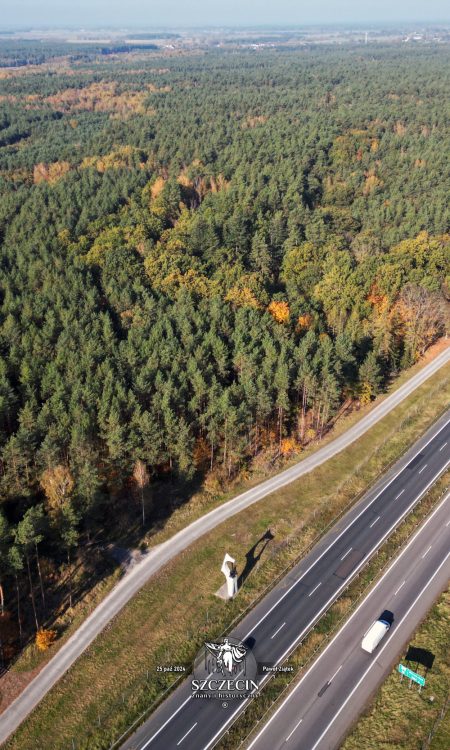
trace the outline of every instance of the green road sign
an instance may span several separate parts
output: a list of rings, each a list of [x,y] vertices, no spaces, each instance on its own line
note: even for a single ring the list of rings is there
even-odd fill
[[[425,686],[425,678],[416,673],[403,665],[399,663],[398,667],[398,671],[403,675],[416,682],[421,686]]]

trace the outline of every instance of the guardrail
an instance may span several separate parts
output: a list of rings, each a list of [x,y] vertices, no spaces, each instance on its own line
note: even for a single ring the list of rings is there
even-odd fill
[[[236,615],[217,636],[218,637],[230,632],[264,597],[271,590],[305,557],[328,531],[354,506],[362,499],[367,492],[367,488],[358,493],[331,519],[321,528],[315,536],[277,575],[243,610]],[[108,746],[108,750],[116,750],[149,715],[186,679],[188,672],[185,672],[176,679],[148,706],[138,716],[127,729]],[[305,523],[298,527],[293,534],[277,545],[265,560],[265,564],[295,542],[311,521],[315,521],[326,507],[326,502],[314,509]],[[145,674],[135,681],[131,687],[121,693],[116,705],[117,708],[125,704],[127,697],[135,693],[136,688],[147,684],[150,678],[150,670],[146,670]],[[420,407],[415,407],[386,437],[385,442],[404,428],[420,411]],[[370,482],[372,486],[382,478],[399,460],[399,455],[387,463]],[[80,742],[80,738],[71,738],[70,750],[80,750],[85,742],[93,735],[95,730],[88,732]],[[96,723],[99,728],[115,711],[114,706],[103,716],[99,714]],[[416,506],[400,521],[393,534],[417,507]],[[447,406],[432,422],[427,429],[445,414]],[[384,443],[370,455],[370,460],[383,449]],[[331,607],[322,614],[311,630],[327,615]],[[362,460],[359,465],[355,468],[355,472],[368,462]],[[347,479],[338,487],[337,491],[345,487],[349,480]],[[430,397],[443,387],[439,386],[431,391]],[[357,576],[348,581],[349,586]],[[428,495],[430,489],[418,502]],[[67,740],[64,746],[64,750],[68,748]],[[186,664],[189,670],[192,664]]]
[[[449,693],[440,711],[438,716],[435,720],[427,737],[425,741],[422,743],[421,750],[428,750],[435,734],[442,722],[445,717],[447,712],[450,708],[450,693]]]

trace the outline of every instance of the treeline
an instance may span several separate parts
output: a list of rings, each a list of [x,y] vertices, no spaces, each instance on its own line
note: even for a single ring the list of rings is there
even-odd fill
[[[450,243],[445,176],[448,172],[449,50],[431,47],[418,50],[331,50],[237,55],[217,53],[175,59],[153,56],[127,65],[102,59],[95,71],[82,65],[57,75],[14,75],[0,80],[3,110],[0,116],[0,235],[1,239],[0,416],[0,579],[7,608],[22,611],[26,599],[30,621],[38,630],[48,610],[40,556],[71,564],[84,538],[100,524],[112,530],[117,509],[129,508],[128,494],[135,492],[142,505],[132,511],[148,525],[144,496],[159,477],[190,479],[197,472],[215,492],[265,450],[283,454],[322,434],[343,403],[371,401],[397,371],[412,364],[447,328]]]
[[[99,55],[108,55],[133,51],[135,45],[111,43],[107,45],[89,42],[73,43],[67,43],[51,41],[5,39],[0,41],[0,68],[20,67],[40,65],[57,60],[66,59],[72,62],[85,61],[83,62],[97,61]],[[138,48],[147,49],[157,49],[156,45],[149,44]],[[139,35],[139,38],[155,38],[151,35]],[[157,36],[158,39],[165,38],[163,34]]]

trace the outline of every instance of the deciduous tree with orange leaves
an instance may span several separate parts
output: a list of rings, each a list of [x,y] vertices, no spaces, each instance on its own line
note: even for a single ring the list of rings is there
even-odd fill
[[[56,639],[56,631],[51,629],[45,629],[41,628],[36,632],[35,642],[38,650],[42,651],[46,651],[53,644]]]
[[[290,311],[288,303],[285,301],[281,301],[273,300],[269,305],[267,309],[274,319],[279,323],[284,324],[288,322],[290,317]]]

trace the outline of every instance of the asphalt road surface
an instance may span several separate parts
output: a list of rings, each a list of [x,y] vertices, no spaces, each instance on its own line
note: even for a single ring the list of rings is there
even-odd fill
[[[387,537],[443,472],[450,463],[450,410],[413,447],[393,469],[353,508],[333,528],[320,542],[252,611],[230,635],[252,646],[256,661],[274,665],[281,664]],[[230,700],[225,707],[219,699],[200,700],[193,695],[190,678],[174,692],[122,747],[127,750],[205,750],[214,746],[233,721],[246,706],[247,700]],[[259,684],[263,686],[268,676],[259,677]],[[430,549],[430,560],[435,561],[435,553]],[[366,621],[361,632],[368,630]],[[308,745],[302,745],[302,750],[309,750]],[[269,742],[265,747],[276,747]],[[379,614],[375,606],[375,617]]]
[[[155,547],[125,575],[17,698],[0,716],[0,743],[4,742],[101,632],[148,580],[168,562],[206,533],[230,517],[312,470],[340,452],[360,437],[401,402],[432,375],[450,361],[450,347],[447,348],[391,394],[385,398],[366,415],[344,433],[293,466],[212,510],[177,533],[167,541]]]
[[[248,750],[333,750],[339,746],[343,738],[374,692],[398,661],[398,656],[433,603],[448,584],[450,576],[450,493],[417,532],[355,612],[279,707],[254,740],[246,746]],[[392,627],[372,655],[362,650],[361,641],[364,633],[386,608],[395,615]],[[408,679],[398,676],[398,691],[408,690]],[[426,677],[425,667],[421,666],[418,671]],[[416,670],[416,664],[410,664],[411,669]]]

